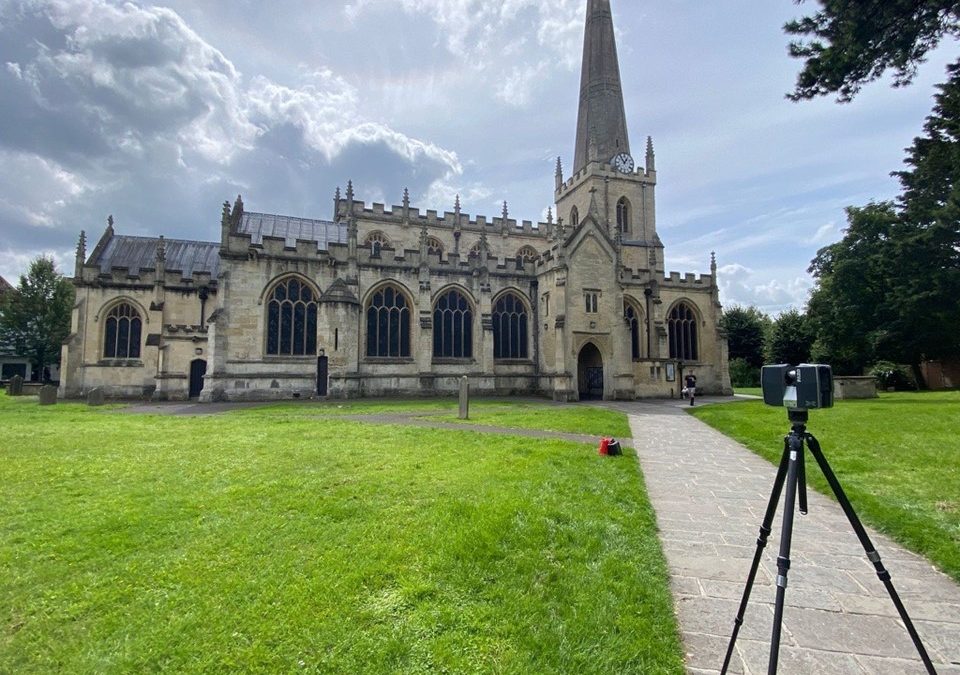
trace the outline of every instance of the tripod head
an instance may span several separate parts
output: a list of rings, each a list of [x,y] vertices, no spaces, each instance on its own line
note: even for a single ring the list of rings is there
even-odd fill
[[[788,414],[788,419],[794,429],[800,428],[804,429],[809,419],[809,410],[805,409],[792,408],[788,408],[787,412]]]

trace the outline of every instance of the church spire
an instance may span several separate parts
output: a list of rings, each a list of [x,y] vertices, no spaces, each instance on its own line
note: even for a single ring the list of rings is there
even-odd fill
[[[588,0],[585,31],[575,158],[573,169],[574,175],[584,169],[589,162],[596,161],[607,163],[617,154],[630,152],[619,67],[616,46],[610,0]]]

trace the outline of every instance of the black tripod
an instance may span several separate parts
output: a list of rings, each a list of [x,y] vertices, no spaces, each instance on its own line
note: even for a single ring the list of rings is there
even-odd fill
[[[773,675],[777,672],[785,594],[790,563],[790,550],[793,530],[794,506],[799,491],[799,509],[802,515],[807,513],[807,501],[804,454],[805,443],[816,460],[880,579],[886,588],[928,672],[936,675],[936,671],[904,606],[892,583],[890,575],[883,565],[881,559],[826,459],[816,438],[807,432],[808,410],[788,410],[791,432],[784,440],[784,448],[772,491],[761,526],[756,549],[721,672],[726,674],[757,573],[763,550],[766,545],[782,489],[786,481],[786,494],[777,567],[775,611],[768,667],[768,674]]]

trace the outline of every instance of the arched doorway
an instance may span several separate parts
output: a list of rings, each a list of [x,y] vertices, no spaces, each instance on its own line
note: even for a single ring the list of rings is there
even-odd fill
[[[604,384],[603,361],[600,351],[593,343],[588,343],[581,349],[578,361],[578,387],[580,400],[603,400]]]
[[[207,364],[205,360],[201,359],[196,359],[191,362],[189,385],[189,398],[198,398],[203,388],[204,378],[206,372]]]

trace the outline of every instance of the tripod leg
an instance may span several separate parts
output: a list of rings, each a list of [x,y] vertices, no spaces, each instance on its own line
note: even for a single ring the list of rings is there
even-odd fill
[[[799,512],[803,515],[807,515],[808,511],[807,488],[805,468],[805,458],[804,453],[800,453],[798,460],[799,461],[798,474],[798,492]]]
[[[932,675],[936,675],[936,671],[902,602],[892,583],[890,574],[885,568],[878,553],[868,535],[822,451],[820,444],[812,434],[806,434],[806,439],[811,452],[816,460],[855,532],[868,558],[875,568],[878,576],[886,588],[928,672]]]
[[[721,672],[722,675],[727,672],[739,631],[743,623],[744,616],[763,552],[770,534],[772,523],[786,477],[789,458],[788,441],[784,438],[784,448],[779,466],[763,520],[760,527],[756,550],[746,583],[741,601],[735,621],[733,632],[730,640]]]
[[[778,574],[776,581],[777,588],[768,669],[768,675],[776,675],[782,628],[782,621],[788,573],[790,566],[790,551],[800,469],[803,452],[803,437],[793,431],[787,439],[789,454],[789,458],[780,545],[777,563]]]

